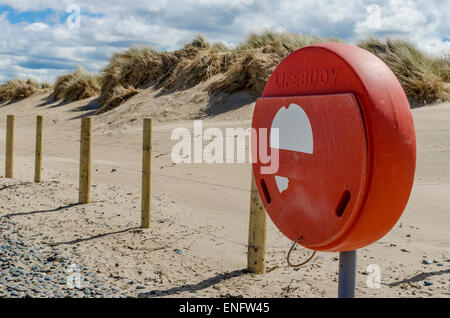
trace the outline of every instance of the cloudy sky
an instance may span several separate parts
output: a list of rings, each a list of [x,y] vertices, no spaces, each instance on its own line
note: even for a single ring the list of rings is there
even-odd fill
[[[15,77],[34,77],[41,81],[53,81],[56,76],[69,72],[81,65],[91,71],[98,71],[104,66],[112,52],[125,49],[133,45],[146,44],[164,50],[172,50],[180,47],[199,33],[214,41],[222,41],[230,45],[239,44],[250,32],[270,29],[328,37],[339,37],[351,42],[371,34],[381,37],[391,35],[400,36],[414,42],[429,53],[436,54],[450,53],[450,0],[388,0],[384,1],[370,0],[176,0],[150,0],[118,1],[96,0],[85,1],[37,0],[0,0],[0,83]]]

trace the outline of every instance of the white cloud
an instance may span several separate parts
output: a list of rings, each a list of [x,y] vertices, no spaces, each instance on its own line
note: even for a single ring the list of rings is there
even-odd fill
[[[49,28],[49,25],[39,22],[35,22],[37,23],[28,24],[26,28],[31,31],[40,31],[45,30]]]
[[[450,0],[420,0],[416,1],[402,0],[355,0],[351,1],[331,0],[277,0],[154,0],[150,1],[142,0],[115,2],[104,0],[91,1],[55,0],[0,0],[0,4],[12,7],[20,12],[54,10],[55,14],[42,21],[11,23],[6,12],[0,15],[0,82],[15,76],[34,76],[41,80],[53,80],[55,76],[69,71],[80,64],[92,71],[98,71],[104,66],[112,52],[124,49],[134,44],[146,44],[168,50],[176,49],[199,33],[214,41],[221,41],[228,44],[236,44],[252,31],[261,31],[267,28],[320,36],[336,36],[352,42],[371,34],[379,36],[400,36],[412,41],[428,52],[438,54],[449,52],[449,42],[443,42],[444,37],[449,37],[450,23],[447,15],[450,10]],[[81,6],[81,29],[70,29],[58,19],[65,13],[67,6],[75,2]]]

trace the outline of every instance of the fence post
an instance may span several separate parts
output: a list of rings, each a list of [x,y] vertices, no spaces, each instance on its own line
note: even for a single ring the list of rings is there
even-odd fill
[[[34,180],[36,183],[41,182],[41,178],[42,158],[42,144],[43,122],[43,117],[39,114],[36,119],[36,133],[35,154],[35,173]]]
[[[13,164],[14,156],[14,134],[15,116],[13,115],[9,115],[7,116],[6,139],[6,143],[5,166],[5,177],[8,178],[13,178],[13,172],[14,162]]]
[[[92,125],[92,120],[89,116],[81,119],[81,127],[80,150],[80,158],[79,181],[79,203],[86,204],[90,202],[91,175],[91,147]]]
[[[267,216],[266,212],[258,192],[254,176],[252,171],[250,207],[249,233],[248,244],[248,252],[247,265],[250,272],[258,274],[262,274],[265,272],[266,264],[266,242]]]
[[[148,118],[144,119],[143,132],[143,144],[142,167],[142,190],[141,213],[141,228],[149,228],[150,226],[151,195],[151,166],[152,144],[152,120]]]

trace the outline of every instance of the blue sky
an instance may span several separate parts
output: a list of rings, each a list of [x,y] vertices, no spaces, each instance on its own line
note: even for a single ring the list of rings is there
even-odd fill
[[[57,10],[52,8],[38,9],[29,8],[31,9],[25,9],[25,11],[19,10],[9,5],[0,5],[0,14],[7,13],[8,21],[12,24],[19,24],[21,23],[30,24],[38,22],[42,22],[47,24],[50,26],[54,26],[60,24],[64,24],[67,19],[74,11],[68,12]],[[80,6],[80,11],[81,15],[92,17],[96,17],[100,18],[104,16],[101,13],[95,14],[86,11],[82,11]]]
[[[73,71],[79,64],[91,71],[100,71],[105,65],[113,52],[123,50],[133,45],[146,44],[165,50],[175,50],[200,33],[212,41],[221,41],[232,46],[243,40],[249,33],[271,29],[326,37],[333,36],[342,38],[352,43],[369,35],[383,36],[397,36],[410,40],[429,53],[442,55],[450,53],[450,0],[388,0],[384,1],[370,0],[276,0],[184,0],[122,1],[92,0],[88,1],[42,0],[0,0],[0,83],[15,77],[33,77],[41,81],[53,81],[56,76]],[[74,5],[81,10],[79,27],[69,28],[67,21],[73,21]]]

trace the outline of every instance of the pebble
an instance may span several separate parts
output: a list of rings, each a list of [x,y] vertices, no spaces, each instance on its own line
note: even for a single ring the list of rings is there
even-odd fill
[[[67,251],[67,247],[51,247],[36,240],[32,240],[20,234],[20,224],[10,221],[0,216],[0,297],[11,297],[16,298],[21,297],[30,298],[53,297],[61,298],[72,297],[116,297],[125,298],[139,295],[137,290],[131,296],[116,287],[110,285],[103,278],[99,278],[87,268],[79,265],[83,289],[71,288],[67,285],[68,279],[68,270],[70,265],[78,265],[79,255],[77,251],[78,246],[71,247],[71,254],[75,259],[63,259],[61,248]],[[137,286],[136,290],[145,289],[140,281],[131,281]]]
[[[176,254],[180,255],[183,254],[183,251],[177,248],[173,250]]]
[[[433,261],[429,259],[424,259],[423,261],[423,265],[424,264],[428,265],[433,264]]]
[[[434,283],[430,281],[424,281],[424,285],[426,286],[430,286],[434,285]]]
[[[63,298],[66,296],[64,294],[58,291],[58,292],[55,293],[55,296],[59,298]]]

